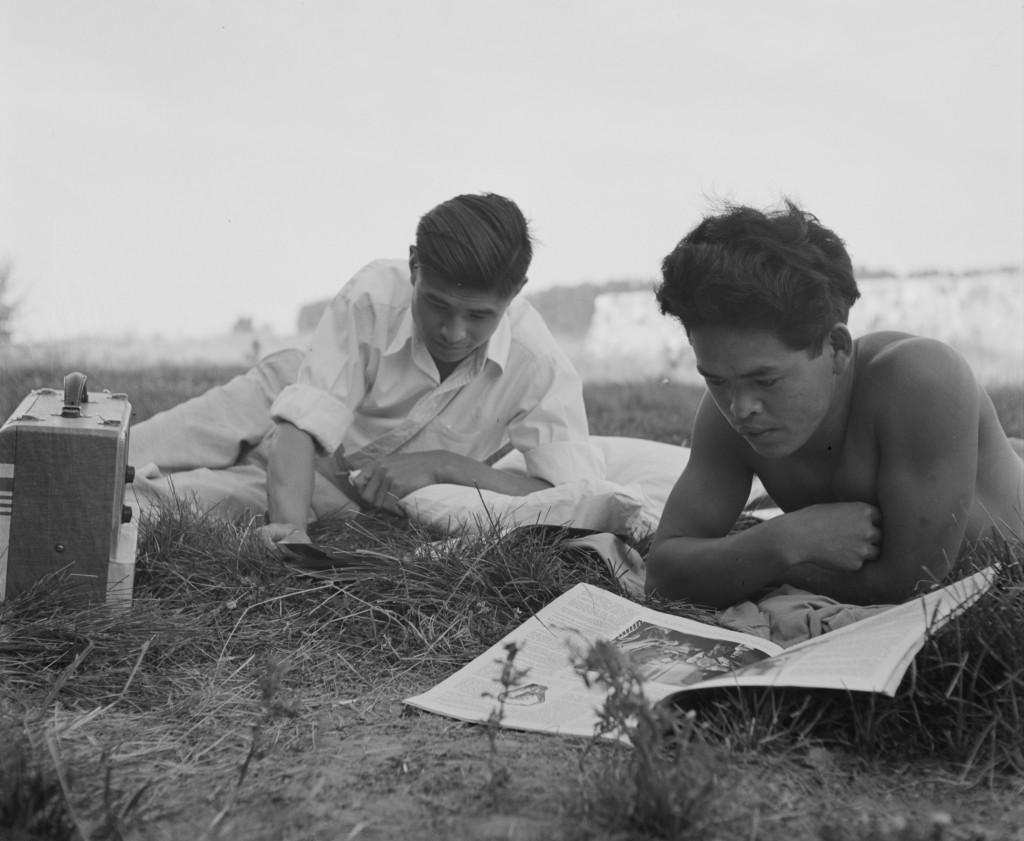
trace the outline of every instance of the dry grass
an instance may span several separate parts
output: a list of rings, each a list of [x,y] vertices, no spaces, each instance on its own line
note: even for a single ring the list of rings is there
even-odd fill
[[[312,837],[277,825],[277,834],[253,834],[252,821],[274,821],[261,807],[285,779],[299,778],[324,761],[324,746],[354,774],[346,737],[399,720],[395,701],[448,675],[579,580],[614,588],[605,570],[561,549],[562,537],[532,529],[501,538],[501,527],[458,542],[370,518],[322,525],[319,540],[338,548],[373,548],[389,567],[370,579],[344,585],[299,574],[268,554],[247,522],[223,523],[203,518],[181,505],[144,524],[134,605],[130,612],[75,608],[59,575],[0,607],[0,733],[5,749],[0,824],[29,838]],[[854,767],[881,780],[898,760],[938,769],[955,792],[983,791],[985,803],[1022,793],[1021,715],[1024,683],[1024,584],[1016,546],[990,594],[926,645],[895,699],[787,691],[705,694],[688,718],[645,707],[636,680],[604,652],[612,701],[608,722],[632,740],[633,748],[572,743],[564,749],[570,764],[548,781],[545,796],[561,798],[547,808],[542,838],[729,838],[758,822],[757,838],[808,837],[912,839],[933,837],[931,812],[864,827],[864,834],[851,836],[843,810],[866,821],[856,798],[842,797],[827,814],[815,813],[806,800]],[[404,725],[413,744],[430,743],[429,753],[402,752],[390,760],[393,775],[423,774],[420,803],[457,803],[474,818],[457,832],[435,815],[452,835],[410,834],[378,837],[476,837],[485,818],[507,829],[506,811],[530,810],[519,787],[544,768],[522,762],[546,736],[524,737],[460,724],[418,713]],[[423,756],[442,757],[469,738],[478,765],[475,777],[427,779]],[[788,819],[767,818],[772,806],[758,782],[768,768],[777,776],[771,787],[802,804]],[[687,605],[660,603],[656,607],[686,614]],[[186,803],[201,793],[205,799],[193,810]]]
[[[528,616],[580,581],[614,588],[606,570],[564,550],[558,534],[524,531],[505,538],[499,523],[459,542],[373,518],[321,523],[314,538],[330,547],[371,549],[384,559],[381,574],[348,585],[301,575],[267,553],[247,521],[220,523],[179,505],[145,522],[141,531],[134,603],[130,612],[82,609],[71,602],[68,582],[57,575],[0,607],[0,837],[78,839],[542,838],[546,839],[719,838],[911,841],[1013,838],[1024,823],[1022,746],[1024,593],[1019,546],[996,548],[980,561],[1001,564],[997,588],[926,644],[894,699],[800,692],[707,693],[689,718],[644,708],[634,692],[609,718],[641,749],[552,738],[462,724],[403,709],[401,698],[420,692],[482,652]],[[639,405],[638,387],[589,387],[587,399],[600,435],[630,432],[614,406]],[[681,427],[678,395],[655,385],[644,400],[648,436],[670,441]],[[96,385],[123,388],[123,374],[104,372]],[[658,603],[657,608],[707,619],[683,604]],[[151,378],[137,387],[181,399]],[[1009,389],[1001,414],[1020,404]],[[156,410],[139,396],[140,416]]]
[[[578,660],[577,669],[587,682],[595,680],[607,690],[600,728],[625,737],[586,768],[585,813],[595,824],[619,828],[624,837],[690,839],[777,836],[758,820],[773,808],[763,786],[752,785],[751,772],[762,775],[767,764],[776,775],[796,777],[780,787],[787,797],[810,783],[800,765],[810,768],[814,782],[836,787],[846,774],[866,774],[880,782],[900,775],[923,791],[929,774],[955,780],[967,790],[999,793],[1001,809],[1024,793],[1024,657],[1019,644],[1024,635],[1024,547],[1019,543],[986,548],[954,574],[960,576],[976,565],[994,566],[997,582],[976,604],[928,639],[893,699],[869,693],[792,689],[710,690],[682,695],[679,707],[649,705],[642,693],[642,680],[615,646],[600,642]],[[886,814],[880,808],[868,809],[845,791],[814,819],[810,813],[792,815],[788,829],[804,828],[799,837],[917,841],[950,837],[1003,838],[1009,827],[1019,828],[1020,811],[1001,815],[1006,822],[995,829],[974,826],[967,835],[953,835],[954,820],[949,809],[933,806],[919,793],[913,807]]]
[[[562,592],[583,579],[615,587],[607,572],[581,566],[580,557],[559,553],[559,536],[535,531],[501,540],[499,526],[477,538],[435,544],[433,535],[372,519],[322,524],[317,536],[325,545],[373,549],[388,561],[388,568],[366,580],[346,584],[302,575],[270,556],[248,523],[224,523],[198,516],[182,504],[143,524],[137,567],[135,600],[130,613],[74,606],[66,578],[52,576],[0,607],[0,730],[4,744],[17,745],[18,764],[9,769],[15,788],[0,793],[5,825],[16,827],[26,809],[43,814],[61,801],[71,822],[90,826],[93,835],[139,808],[154,808],[197,777],[217,780],[221,813],[228,815],[259,761],[270,753],[308,750],[311,723],[336,712],[339,702],[369,699],[408,684],[411,675],[420,689],[450,672]],[[55,785],[66,768],[92,767],[91,774],[66,774],[71,783]],[[109,782],[130,777],[146,787],[118,788]],[[35,806],[25,806],[24,786],[42,798]],[[106,790],[96,787],[100,777],[107,778]]]

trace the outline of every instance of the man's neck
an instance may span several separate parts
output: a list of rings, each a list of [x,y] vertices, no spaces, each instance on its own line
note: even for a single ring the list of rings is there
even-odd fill
[[[822,455],[831,454],[837,457],[842,451],[852,407],[857,367],[857,350],[855,345],[851,362],[836,379],[831,405],[825,418],[803,449],[809,455]]]
[[[435,359],[434,361],[438,371],[440,382],[444,382],[462,363],[462,361],[449,363],[447,362],[442,362]]]
[[[473,364],[473,360],[479,355],[484,356],[487,354],[488,343],[483,344],[461,360],[454,362],[447,362],[439,360],[431,356],[439,375],[439,381],[443,383],[447,379],[464,364]]]

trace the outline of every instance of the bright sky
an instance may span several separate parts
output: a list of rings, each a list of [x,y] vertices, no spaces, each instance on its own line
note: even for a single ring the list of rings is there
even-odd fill
[[[241,315],[289,334],[301,304],[327,297],[372,258],[405,256],[420,214],[457,193],[491,191],[513,197],[528,215],[541,242],[531,273],[532,286],[657,276],[660,260],[705,211],[711,195],[762,206],[792,195],[844,237],[856,263],[896,270],[989,267],[1024,262],[1024,8],[1018,0],[720,0],[291,0],[87,0],[0,0],[0,258],[13,262],[13,284],[21,302],[15,340],[45,340],[75,334],[196,336],[227,332]]]

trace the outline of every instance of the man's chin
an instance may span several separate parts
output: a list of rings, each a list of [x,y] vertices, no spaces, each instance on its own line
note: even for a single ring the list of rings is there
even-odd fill
[[[743,436],[744,440],[758,455],[764,458],[781,458],[792,454],[794,450],[790,441],[777,430],[771,430],[763,433]]]
[[[450,364],[456,364],[462,361],[472,354],[475,349],[462,347],[449,347],[441,345],[433,344],[430,347],[431,354],[435,360]]]

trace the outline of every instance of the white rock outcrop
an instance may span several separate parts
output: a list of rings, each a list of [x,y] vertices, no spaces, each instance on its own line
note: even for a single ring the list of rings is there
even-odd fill
[[[1018,272],[956,276],[940,275],[907,278],[869,279],[859,282],[862,296],[850,312],[850,328],[855,336],[882,330],[899,330],[944,340],[965,354],[984,383],[1024,382],[1024,277]],[[622,380],[664,377],[685,382],[699,381],[689,343],[679,321],[660,315],[652,291],[607,293],[596,298],[593,317],[582,347],[579,363],[586,379]]]

